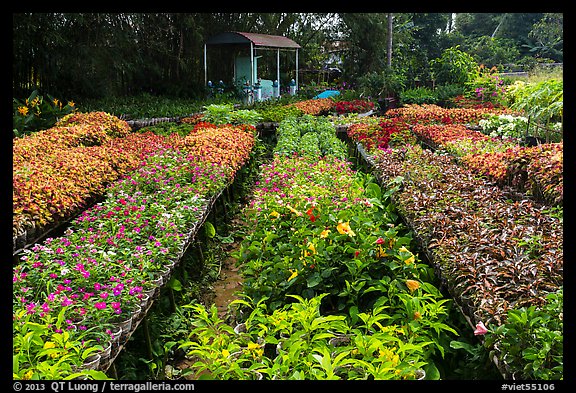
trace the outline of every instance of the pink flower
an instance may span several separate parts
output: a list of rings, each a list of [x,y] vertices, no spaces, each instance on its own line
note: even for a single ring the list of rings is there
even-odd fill
[[[474,332],[474,335],[484,335],[489,332],[488,331],[488,330],[483,323],[483,322],[480,321],[480,322],[476,324],[476,328]]]
[[[98,302],[97,304],[96,302],[94,306],[96,307],[96,308],[101,310],[106,308],[106,302]]]

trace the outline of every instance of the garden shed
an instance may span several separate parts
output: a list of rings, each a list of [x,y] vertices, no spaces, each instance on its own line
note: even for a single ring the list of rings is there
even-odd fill
[[[298,51],[301,47],[299,44],[289,38],[282,36],[242,32],[223,32],[209,38],[205,43],[204,48],[204,57],[205,85],[208,85],[208,68],[207,64],[208,46],[223,45],[234,47],[244,47],[249,48],[249,56],[236,56],[234,60],[234,79],[235,83],[242,84],[247,83],[252,86],[259,80],[258,71],[258,60],[260,51],[269,50],[276,51],[276,81],[278,81],[277,91],[280,92],[280,51],[293,51],[295,54],[295,88],[298,89]],[[260,83],[262,87],[262,96],[265,97],[272,95],[273,80],[260,79]]]

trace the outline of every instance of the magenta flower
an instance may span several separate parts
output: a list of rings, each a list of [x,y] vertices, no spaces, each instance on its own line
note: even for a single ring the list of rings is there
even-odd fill
[[[480,322],[476,324],[476,328],[474,331],[474,335],[485,335],[487,332],[488,334],[488,330],[485,326],[481,320]]]
[[[94,303],[96,304],[94,305],[97,309],[102,310],[106,308],[106,302],[96,302],[98,303]]]

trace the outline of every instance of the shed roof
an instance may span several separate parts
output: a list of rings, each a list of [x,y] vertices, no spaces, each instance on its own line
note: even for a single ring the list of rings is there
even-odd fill
[[[289,38],[282,36],[253,33],[241,32],[223,32],[209,38],[205,43],[209,45],[218,44],[243,44],[252,43],[254,46],[259,47],[284,48],[293,49],[301,48],[301,46]]]

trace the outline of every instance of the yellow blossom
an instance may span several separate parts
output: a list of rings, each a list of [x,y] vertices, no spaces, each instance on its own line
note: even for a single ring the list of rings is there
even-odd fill
[[[312,255],[316,254],[316,250],[314,244],[310,242],[308,245],[308,249],[312,251]]]
[[[419,282],[414,280],[408,279],[407,281],[406,279],[406,284],[410,291],[412,292],[419,288],[420,286]]]
[[[49,342],[45,342],[43,348],[46,349],[51,349],[56,347],[56,344],[54,342],[48,341]]]
[[[298,272],[299,271],[295,270],[294,271],[290,269],[288,270],[292,273],[290,277],[289,277],[287,281],[289,281],[293,279],[298,276]]]
[[[382,257],[388,256],[388,255],[380,245],[379,244],[376,256],[379,258]]]
[[[68,106],[73,107],[75,106],[75,103],[73,101],[69,101],[68,104]]]
[[[24,380],[30,380],[34,374],[34,371],[32,370],[30,370],[26,372],[23,377]]]
[[[302,216],[303,214],[303,213],[295,209],[289,205],[287,205],[287,207],[290,211],[294,213],[298,216]]]
[[[345,223],[341,222],[337,225],[337,229],[340,234],[346,234],[352,237],[355,236],[355,232],[350,228],[349,221]]]
[[[248,350],[254,350],[260,347],[260,345],[256,343],[252,342],[248,343],[248,347],[247,345]]]
[[[413,256],[412,254],[409,258],[404,261],[407,265],[413,263],[415,260],[414,254]]]
[[[230,352],[226,349],[223,349],[222,352],[223,357],[228,357],[230,356]]]
[[[264,351],[263,350],[260,346],[260,345],[256,343],[251,342],[249,343],[248,344],[247,349],[252,352],[253,357],[255,358],[259,356],[262,356]]]
[[[326,238],[329,234],[331,231],[328,229],[326,229],[322,231],[320,235],[320,238]]]
[[[398,250],[401,252],[411,252],[404,246],[403,246]]]
[[[29,110],[28,107],[22,106],[18,108],[18,112],[22,115],[25,116],[27,115]]]
[[[269,216],[270,218],[275,219],[279,217],[280,215],[281,214],[276,211],[274,211],[269,214]]]

